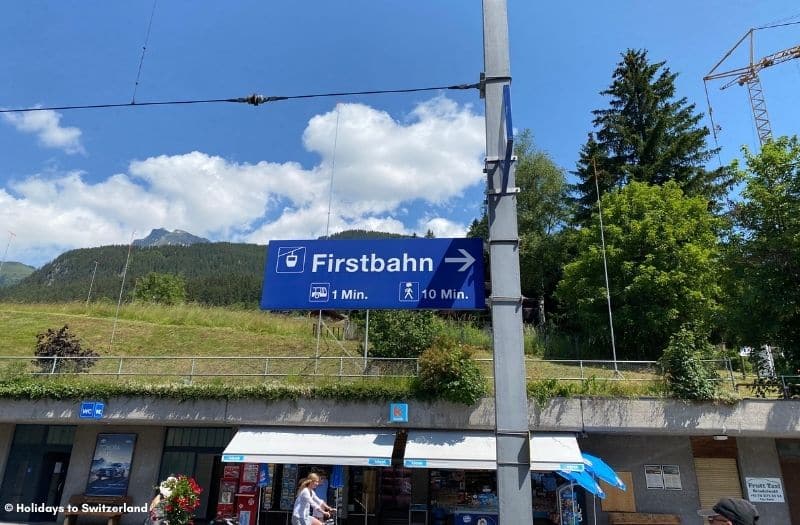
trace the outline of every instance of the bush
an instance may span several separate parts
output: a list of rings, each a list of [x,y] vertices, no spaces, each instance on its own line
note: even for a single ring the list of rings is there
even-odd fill
[[[472,354],[470,350],[447,339],[438,339],[432,347],[422,353],[419,359],[419,371],[416,384],[417,393],[424,397],[436,398],[468,405],[473,405],[488,392],[486,382],[476,362],[472,360]]]
[[[711,400],[717,397],[717,389],[716,374],[713,368],[702,360],[711,354],[713,348],[703,336],[683,325],[677,333],[672,336],[659,362],[670,393],[677,398],[696,400]]]
[[[436,329],[436,318],[433,311],[384,310],[371,312],[370,319],[370,340],[372,347],[370,354],[376,357],[395,358],[411,358],[418,357],[423,351],[431,346]]]
[[[185,279],[179,275],[151,272],[145,276],[136,280],[135,286],[133,294],[135,300],[170,305],[185,303],[187,295]]]
[[[84,349],[76,336],[70,332],[68,326],[64,325],[60,330],[49,329],[45,332],[37,334],[37,342],[35,354],[39,358],[32,362],[43,372],[48,373],[52,371],[59,372],[85,372],[95,364],[99,354],[90,349]],[[58,357],[65,357],[71,359],[53,359]]]

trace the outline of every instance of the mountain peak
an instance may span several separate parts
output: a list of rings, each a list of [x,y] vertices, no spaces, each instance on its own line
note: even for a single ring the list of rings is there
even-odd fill
[[[148,247],[173,245],[184,246],[201,243],[209,243],[209,240],[192,234],[182,230],[177,229],[171,232],[163,228],[157,228],[152,230],[150,234],[143,239],[137,239],[133,241],[133,245],[139,247]]]

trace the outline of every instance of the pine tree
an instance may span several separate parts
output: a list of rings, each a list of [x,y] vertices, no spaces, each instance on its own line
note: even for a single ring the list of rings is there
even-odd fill
[[[598,186],[601,196],[618,187],[621,182],[618,178],[612,176],[609,167],[609,160],[608,153],[603,146],[599,144],[591,132],[586,143],[582,148],[577,169],[574,173],[580,182],[572,186],[572,191],[575,196],[574,201],[574,221],[579,224],[587,224],[593,213],[597,211],[597,190]],[[597,177],[597,185],[595,181],[595,173]]]
[[[593,111],[597,139],[590,137],[583,149],[577,170],[573,173],[580,179],[573,189],[577,204],[582,212],[577,218],[585,222],[587,203],[597,200],[593,177],[592,158],[597,163],[598,173],[603,172],[601,191],[625,185],[632,181],[658,185],[674,180],[688,196],[702,196],[715,203],[725,194],[732,181],[732,175],[728,169],[707,170],[705,165],[719,150],[707,148],[708,129],[699,125],[702,116],[685,97],[676,98],[675,75],[663,62],[649,63],[646,51],[629,49],[623,55],[613,74],[611,85],[600,94],[610,98],[609,107]]]

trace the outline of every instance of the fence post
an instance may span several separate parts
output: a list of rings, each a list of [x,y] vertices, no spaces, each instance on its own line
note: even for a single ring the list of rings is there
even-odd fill
[[[342,380],[343,374],[343,356],[340,356],[339,376],[340,381]]]
[[[123,365],[123,357],[119,357],[119,362],[117,374],[118,378],[121,376]]]
[[[269,365],[269,357],[265,357],[264,376],[266,381],[266,379],[268,375]]]
[[[581,383],[583,386],[584,380],[584,372],[583,359],[579,360],[580,372]]]
[[[783,398],[786,399],[790,399],[790,398],[784,374],[780,376],[781,380]]]
[[[57,366],[57,362],[58,356],[53,356],[53,366],[52,364],[50,375],[51,375],[55,374]]]
[[[192,357],[190,374],[189,379],[190,386],[193,382],[193,377],[195,372],[195,368],[196,358]]]
[[[734,373],[732,368],[732,364],[731,360],[729,356],[726,356],[725,359],[726,368],[727,368],[731,382],[732,390],[736,391],[736,387]]]

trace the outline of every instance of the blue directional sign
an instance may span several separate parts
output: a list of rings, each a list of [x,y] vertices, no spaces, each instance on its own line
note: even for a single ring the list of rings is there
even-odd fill
[[[387,239],[383,240],[317,240],[271,241],[267,249],[267,258],[261,302],[261,308],[277,310],[304,309],[480,309],[485,306],[484,275],[482,245],[481,239]]]

